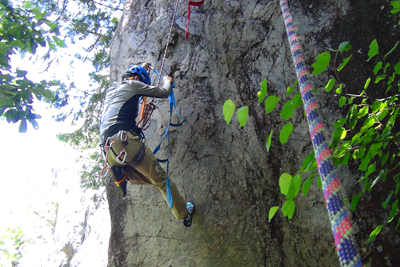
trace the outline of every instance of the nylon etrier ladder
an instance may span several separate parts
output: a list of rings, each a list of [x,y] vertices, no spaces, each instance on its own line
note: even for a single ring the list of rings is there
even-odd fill
[[[351,232],[351,225],[349,217],[349,211],[345,208],[341,192],[339,180],[335,172],[331,152],[329,148],[329,144],[326,140],[324,127],[317,110],[317,103],[313,94],[313,88],[308,78],[308,72],[302,54],[301,47],[294,29],[293,22],[288,5],[287,0],[280,0],[280,3],[286,28],[288,38],[299,84],[300,90],[304,105],[316,159],[322,183],[326,206],[328,211],[335,243],[341,266],[362,266],[361,258],[356,245],[355,239]]]

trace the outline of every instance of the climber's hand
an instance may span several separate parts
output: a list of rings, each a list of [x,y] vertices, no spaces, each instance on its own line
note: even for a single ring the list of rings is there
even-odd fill
[[[166,77],[163,77],[163,80],[164,84],[168,84],[166,83],[171,84],[172,82],[172,78],[168,76],[164,76]]]
[[[149,71],[149,69],[151,65],[151,63],[143,63],[141,66],[147,71]]]

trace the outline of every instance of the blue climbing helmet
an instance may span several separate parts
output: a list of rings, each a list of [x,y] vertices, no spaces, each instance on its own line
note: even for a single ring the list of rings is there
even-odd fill
[[[145,83],[149,85],[151,85],[151,80],[149,76],[147,71],[141,66],[137,65],[132,65],[124,72],[127,73],[137,74],[141,82]]]

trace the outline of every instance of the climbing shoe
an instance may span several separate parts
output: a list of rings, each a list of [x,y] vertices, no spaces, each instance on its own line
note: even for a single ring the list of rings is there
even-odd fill
[[[116,186],[117,193],[122,197],[125,197],[127,193],[127,179],[126,179],[128,175],[129,169],[127,166],[120,167],[118,166],[112,166],[111,169]]]
[[[184,226],[189,227],[192,225],[192,220],[195,209],[195,207],[191,202],[187,202],[186,207],[188,211],[188,214],[184,220],[183,218],[183,222]]]

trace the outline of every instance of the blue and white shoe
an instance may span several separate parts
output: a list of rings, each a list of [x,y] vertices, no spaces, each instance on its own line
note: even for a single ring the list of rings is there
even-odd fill
[[[189,227],[192,225],[192,220],[195,209],[194,203],[193,205],[191,202],[187,202],[186,205],[187,211],[188,209],[188,214],[184,220],[183,218],[183,222],[184,226]]]

